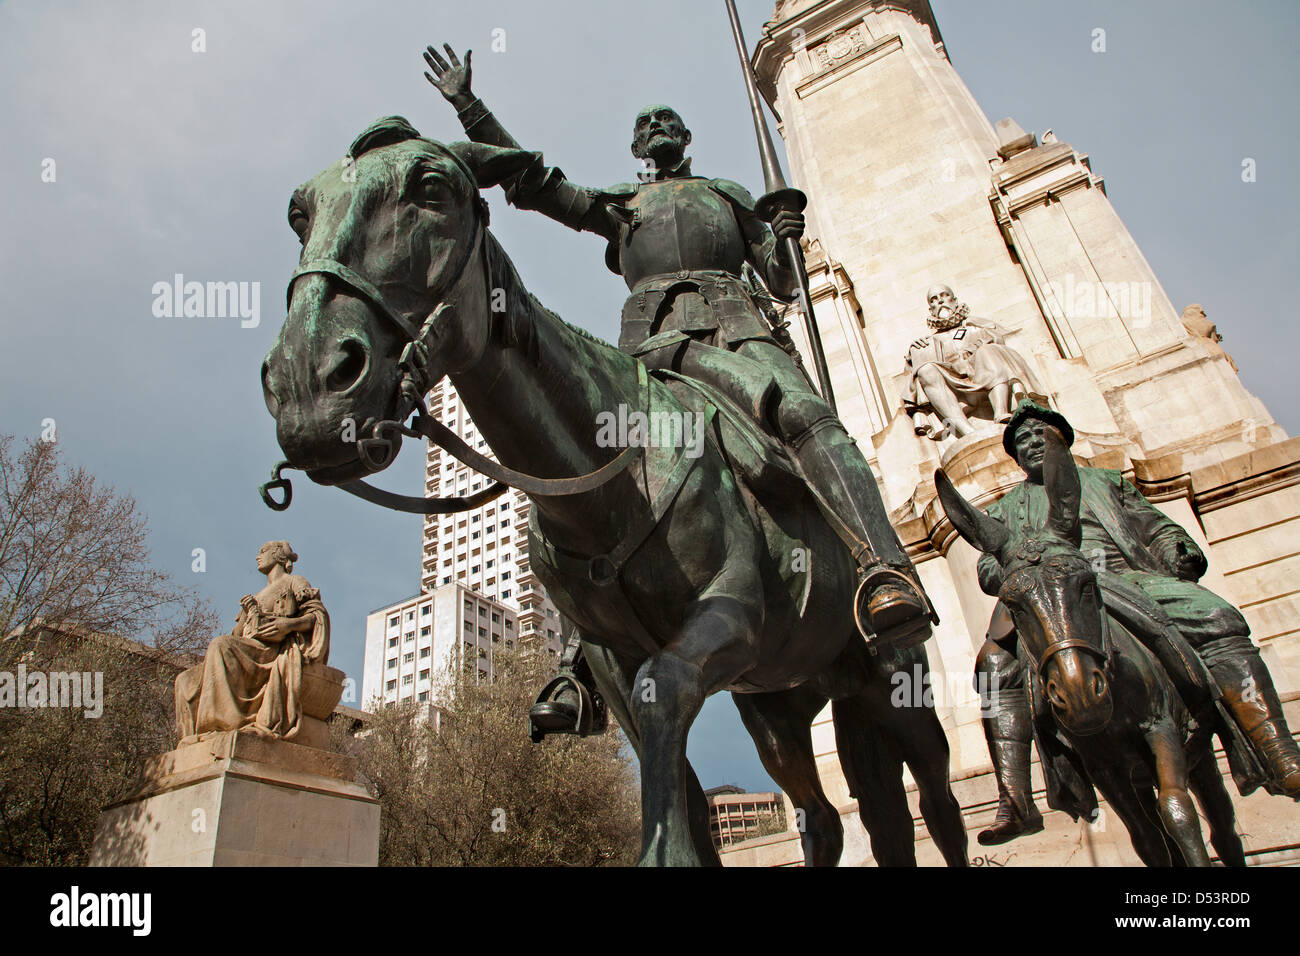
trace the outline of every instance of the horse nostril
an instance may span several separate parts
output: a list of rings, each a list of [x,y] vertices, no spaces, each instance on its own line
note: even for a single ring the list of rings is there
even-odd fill
[[[357,339],[347,339],[339,343],[339,349],[330,359],[329,365],[324,375],[324,384],[328,390],[336,392],[346,391],[358,382],[365,373],[368,362],[368,351]]]
[[[1059,688],[1054,680],[1050,680],[1047,684],[1046,690],[1049,701],[1056,707],[1060,709],[1064,709],[1065,703],[1059,692]]]
[[[1093,677],[1092,681],[1094,696],[1099,699],[1105,695],[1107,688],[1105,677],[1100,671],[1095,671]]]
[[[263,390],[264,402],[268,410],[273,417],[277,415],[279,407],[279,401],[275,395],[271,382],[271,373],[269,361],[264,361],[261,370],[261,379]]]

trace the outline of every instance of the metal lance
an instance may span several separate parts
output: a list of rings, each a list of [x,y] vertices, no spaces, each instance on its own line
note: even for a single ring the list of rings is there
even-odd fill
[[[807,197],[802,191],[786,184],[762,110],[741,27],[733,0],[724,0],[741,64],[758,143],[765,181],[766,193],[755,203],[755,210],[761,219],[770,223],[780,211],[802,212],[807,204]],[[821,394],[833,411],[837,411],[829,373],[818,327],[813,312],[807,275],[802,250],[796,238],[786,238],[785,249],[788,260],[796,275],[798,301],[804,316]]]

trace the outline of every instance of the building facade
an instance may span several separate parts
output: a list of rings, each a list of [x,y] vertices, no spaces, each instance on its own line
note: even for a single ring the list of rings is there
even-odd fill
[[[995,321],[1041,383],[1042,398],[1067,416],[1078,434],[1072,451],[1081,464],[1122,469],[1144,495],[1189,532],[1210,558],[1203,584],[1243,609],[1296,728],[1300,671],[1300,596],[1293,584],[1300,569],[1300,440],[1289,438],[1239,379],[1234,364],[1214,341],[1186,326],[1106,195],[1104,183],[1083,151],[1047,132],[1041,140],[1009,120],[991,124],[951,64],[929,0],[779,0],[752,58],[760,89],[780,118],[794,183],[809,195],[807,248],[813,303],[841,416],[871,462],[891,518],[943,620],[927,646],[934,697],[952,748],[952,777],[972,831],[989,822],[997,800],[971,676],[994,603],[975,580],[976,551],[959,538],[936,499],[933,471],[942,466],[967,498],[985,508],[1024,478],[991,424],[963,437],[919,435],[903,404],[910,379],[903,364],[911,343],[926,333],[926,290],[945,282],[978,315]],[[1092,829],[1066,821],[1007,847],[1025,862],[1134,862],[1123,828]],[[1236,802],[1248,850],[1258,860],[1300,859],[1300,821],[1291,803],[1258,795]],[[839,767],[828,710],[814,724],[814,742],[826,791],[845,816],[845,863],[868,862],[871,854]],[[789,864],[799,853],[794,836],[742,861]],[[919,851],[923,862],[939,860],[932,848]],[[807,354],[800,320],[792,328]]]
[[[774,792],[749,793],[736,785],[724,785],[704,791],[710,810],[710,828],[714,845],[720,849],[774,830],[784,822],[782,794]]]
[[[514,650],[519,643],[517,615],[513,608],[489,599],[460,583],[450,583],[372,612],[367,616],[362,698],[365,708],[400,702],[443,704],[446,677],[465,667],[482,679],[489,680],[494,676],[494,659],[497,652]]]
[[[511,488],[504,495],[474,510],[457,514],[427,516],[424,521],[421,586],[423,592],[455,582],[517,611],[520,637],[556,651],[562,643],[558,613],[530,568],[527,532],[531,503],[523,493]],[[446,497],[472,494],[491,482],[431,442],[428,447],[426,471],[426,494]],[[429,394],[429,412],[471,446],[487,457],[496,460],[461,403],[453,385],[445,379]]]
[[[393,702],[441,703],[439,674],[468,664],[482,679],[492,679],[497,652],[529,647],[557,658],[563,645],[559,615],[530,569],[527,528],[531,502],[514,489],[472,511],[424,518],[420,593],[367,615],[362,697],[363,706]],[[426,495],[461,496],[478,492],[488,480],[431,443],[426,461]],[[428,395],[429,412],[486,457],[495,457],[475,428],[450,382],[444,379]]]

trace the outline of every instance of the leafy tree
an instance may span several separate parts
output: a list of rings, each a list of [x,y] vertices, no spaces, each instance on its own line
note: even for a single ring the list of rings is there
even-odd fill
[[[478,681],[475,670],[443,679],[438,695],[449,707],[411,704],[382,706],[358,737],[350,738],[341,726],[334,727],[338,744],[358,756],[362,773],[381,803],[381,865],[460,866],[517,865],[629,865],[635,862],[640,842],[639,803],[635,763],[623,735],[613,728],[599,737],[550,736],[537,746],[528,739],[527,713],[538,688],[553,675],[553,661],[524,649],[495,653],[493,681]]]

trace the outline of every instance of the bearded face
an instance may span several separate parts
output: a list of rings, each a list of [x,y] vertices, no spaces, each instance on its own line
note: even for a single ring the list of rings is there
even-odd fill
[[[657,105],[644,108],[638,115],[635,122],[631,147],[633,155],[646,162],[652,168],[669,169],[681,162],[686,148],[691,143],[691,134],[676,111],[667,106]]]
[[[930,316],[928,320],[929,327],[936,331],[944,331],[960,325],[968,313],[967,307],[957,301],[954,293],[949,286],[936,286],[927,293],[927,302]]]

